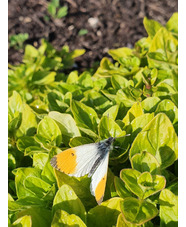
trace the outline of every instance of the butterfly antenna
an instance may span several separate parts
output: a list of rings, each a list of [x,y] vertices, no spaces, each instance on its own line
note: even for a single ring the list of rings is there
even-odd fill
[[[132,135],[130,134],[125,134],[127,135],[116,137],[113,138],[115,139],[120,138]]]
[[[114,146],[115,150],[116,149],[128,150],[125,148],[123,148],[119,146]]]

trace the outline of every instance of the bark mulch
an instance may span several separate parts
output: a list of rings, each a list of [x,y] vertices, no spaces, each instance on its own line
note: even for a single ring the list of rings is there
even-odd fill
[[[86,50],[85,54],[77,59],[77,63],[80,68],[88,68],[96,61],[100,61],[104,56],[108,56],[107,51],[109,49],[121,47],[123,46],[132,47],[137,40],[147,35],[143,25],[143,18],[146,16],[151,19],[155,19],[164,25],[174,12],[178,11],[178,2],[175,0],[120,0],[66,0],[60,1],[61,6],[68,6],[68,15],[60,19],[55,19],[50,16],[47,10],[47,6],[50,1],[44,0],[9,0],[9,10],[8,8],[9,25],[8,29],[9,37],[14,34],[25,33],[29,33],[29,39],[24,43],[35,45],[33,46],[38,47],[42,38],[44,38],[50,42],[55,48],[59,49],[64,45],[68,45],[71,50],[82,48]],[[23,50],[18,51],[13,48],[9,48],[9,63],[13,64],[17,64],[21,62],[23,54]],[[88,33],[81,36],[78,34],[81,29],[87,29]]]

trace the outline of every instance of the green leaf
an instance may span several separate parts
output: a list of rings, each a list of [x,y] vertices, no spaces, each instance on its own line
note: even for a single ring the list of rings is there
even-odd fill
[[[134,56],[129,56],[131,57],[123,58],[119,58],[119,63],[124,67],[126,68],[124,69],[127,69],[129,74],[132,75],[138,72],[140,64],[140,59],[138,57]]]
[[[114,183],[116,190],[117,194],[121,197],[124,198],[132,196],[132,195],[127,189],[124,182],[118,177],[116,175],[114,178]]]
[[[165,178],[162,176],[156,175],[152,175],[148,172],[145,172],[141,173],[134,169],[123,169],[122,171],[121,169],[120,175],[121,179],[125,182],[126,186],[136,195],[141,199],[144,199],[156,193],[164,188],[166,183]]]
[[[59,209],[63,210],[69,213],[70,214],[74,214],[78,216],[84,221],[86,220],[86,212],[84,207],[82,203],[75,193],[73,189],[68,185],[65,185],[65,184],[60,187],[55,196],[53,203],[53,209],[52,207],[53,213]]]
[[[144,113],[151,113],[155,111],[159,102],[161,101],[160,98],[156,97],[148,97],[142,101],[141,104],[142,107],[144,111]]]
[[[80,102],[73,100],[72,99],[71,105],[71,109],[75,120],[77,125],[83,128],[92,130],[92,131],[96,133],[97,131],[97,121],[98,117],[96,111],[95,113],[94,109]]]
[[[161,113],[159,113],[149,122],[137,136],[134,141],[131,147],[129,155],[130,155],[130,160],[134,155],[138,153],[143,153],[141,152],[146,151],[152,154],[156,158],[162,169],[167,167],[173,164],[176,159],[177,161],[178,153],[178,146],[177,148],[178,139],[172,124],[169,119],[165,114]]]
[[[150,37],[144,37],[142,38],[135,43],[135,49],[139,54],[140,52],[140,56],[142,57],[141,61],[142,59],[142,66],[146,66],[147,64],[147,62],[146,55],[149,49],[151,42],[152,41]]]
[[[56,227],[71,226],[82,227],[86,227],[85,223],[76,215],[74,214],[70,214],[63,210],[57,210],[54,215],[52,222],[51,227]]]
[[[48,5],[48,11],[54,18],[56,14],[56,6],[51,3]]]
[[[51,189],[51,185],[41,179],[41,172],[40,170],[35,168],[28,167],[26,168],[19,168],[14,171],[15,177],[15,183],[17,195],[18,198],[23,198],[21,197],[29,196],[39,198],[44,198],[49,190]]]
[[[174,103],[170,100],[164,99],[166,100],[162,100],[158,105],[155,111],[155,114],[160,113],[161,113],[161,112],[166,114],[174,125],[177,121],[178,123],[178,109]]]
[[[138,183],[144,192],[144,196],[143,197],[144,199],[156,193],[164,188],[166,184],[166,181],[164,177],[159,175],[152,175],[148,172],[144,172],[139,176],[138,181]]]
[[[48,154],[46,153],[35,153],[33,156],[33,167],[38,168],[42,170],[44,167],[48,159]]]
[[[116,227],[133,227],[134,226],[135,227],[135,225],[129,224],[126,223],[121,213],[118,217]]]
[[[116,101],[118,101],[118,105],[121,101],[120,98],[121,95],[117,97],[117,96],[116,95],[111,93],[107,90],[101,90],[101,92],[104,96],[110,100],[111,100],[115,105]],[[120,89],[119,91],[121,91]],[[115,99],[117,98],[117,100]]]
[[[88,225],[86,226],[93,227],[112,226],[116,224],[117,218],[120,213],[120,202],[123,200],[120,198],[115,197],[115,198],[110,199],[93,208],[89,210],[88,215],[88,220],[87,218]]]
[[[127,80],[126,78],[116,74],[117,75],[112,75],[111,80],[112,85],[114,89],[118,90],[119,89],[124,88],[130,85],[133,86],[134,84],[132,80]]]
[[[137,117],[131,122],[132,134],[131,136],[132,140],[133,141],[137,134],[151,121],[154,117],[154,113],[146,113],[148,114],[144,114]]]
[[[122,47],[122,48],[115,49],[111,49],[108,51],[109,55],[111,55],[114,60],[118,61],[120,57],[121,59],[121,57],[125,58],[132,55],[132,49],[126,47]]]
[[[154,91],[153,96],[157,96],[162,99],[171,99],[171,98],[176,92],[177,91],[173,88],[174,87],[165,82],[160,82],[155,88],[154,86]]]
[[[107,98],[98,92],[94,90],[88,90],[88,91],[84,93],[85,97],[83,101],[86,105],[90,106],[96,110],[98,114],[101,114],[110,107],[112,106],[112,103],[107,99],[109,98]]]
[[[38,147],[38,150],[40,146],[39,145],[35,140],[34,137],[28,136],[22,136],[24,137],[20,137],[17,141],[17,145],[16,143],[18,149],[21,151],[24,151],[26,148],[31,146]]]
[[[22,119],[22,113],[16,112],[12,118],[9,113],[8,116],[8,131],[11,132],[12,132],[18,129],[20,126]]]
[[[176,91],[178,91],[178,72],[177,71],[173,71],[172,73],[173,85],[175,86],[173,86]]]
[[[12,169],[16,168],[16,160],[14,156],[12,154],[8,153],[8,169],[10,170],[14,170]]]
[[[80,29],[78,33],[79,36],[82,36],[87,34],[88,32],[88,30],[86,29]]]
[[[64,6],[60,8],[57,13],[57,18],[61,18],[66,16],[68,13],[68,7],[66,6]]]
[[[142,67],[133,77],[133,81],[135,88],[141,88],[141,87],[143,83],[143,74],[142,73],[144,69]]]
[[[66,82],[66,83],[71,84],[75,84],[78,80],[78,71],[71,71],[73,72],[69,72],[71,73],[69,74],[67,79]]]
[[[83,49],[77,49],[73,50],[70,54],[70,57],[73,59],[78,57],[84,54],[85,52],[85,50]]]
[[[148,58],[149,67],[151,68],[166,69],[164,70],[176,69],[177,71],[177,51],[176,51],[178,43],[177,39],[172,36],[171,32],[170,32],[166,29],[163,27],[161,28],[160,28],[154,37],[152,41],[151,45],[149,49]],[[174,52],[174,55],[171,53]]]
[[[66,111],[69,107],[69,106],[66,102],[65,104],[64,95],[59,92],[55,91],[56,92],[52,92],[48,93],[49,108],[51,111],[66,112]],[[66,95],[68,93],[67,91]]]
[[[33,193],[25,187],[24,183],[26,175],[27,176],[34,176],[39,178],[40,176],[40,171],[38,169],[32,168],[19,168],[13,171],[13,172],[15,175],[15,182],[17,197],[20,198],[26,196],[33,196]]]
[[[50,143],[54,145],[55,146],[59,146],[62,140],[61,130],[59,128],[56,122],[51,118],[47,116],[45,116],[40,122],[38,125],[37,131],[38,139],[42,138],[46,143]]]
[[[55,155],[61,152],[61,149],[57,148],[58,147],[53,147],[50,151],[48,157],[48,158],[45,164],[43,169],[42,170],[41,175],[42,179],[49,183],[50,184],[52,184],[56,182],[55,176],[53,170],[53,169],[50,163],[51,158]]]
[[[165,227],[163,226],[170,227],[174,227],[178,226],[178,196],[174,195],[170,190],[166,189],[164,189],[160,194],[159,198],[160,208],[160,226]]]
[[[133,103],[134,105],[138,99],[138,97],[136,97],[133,93],[133,91],[138,91],[138,96],[141,96],[141,93],[139,89],[135,90],[135,88],[133,88],[130,86],[128,87],[127,87],[123,89],[118,90],[116,94],[116,97],[114,98],[118,105],[119,104],[122,102],[126,107],[132,107]],[[139,98],[139,101],[141,101],[140,99],[142,98]]]
[[[80,130],[83,136],[85,133],[85,135],[90,137],[94,139],[95,140],[99,139],[98,138],[98,135],[96,133],[89,129],[83,127],[79,127]]]
[[[153,69],[152,70],[150,74],[151,79],[150,83],[151,81],[151,85],[154,85],[157,79],[158,74],[158,70],[155,68]]]
[[[174,36],[177,37],[178,31],[178,13],[173,13],[173,14],[169,20],[166,24],[166,28],[173,33]]]
[[[100,91],[98,90],[104,89],[107,84],[107,80],[104,78],[100,78],[98,79],[100,80],[96,79],[97,80],[93,79],[93,83],[94,89]]]
[[[69,142],[70,138],[76,137],[81,135],[79,130],[77,126],[76,127],[76,123],[70,114],[61,113],[54,111],[51,112],[50,111],[48,116],[54,120],[56,120],[55,121],[59,127],[63,136],[63,142]],[[65,139],[64,137],[65,134]]]
[[[32,83],[38,85],[48,85],[50,84],[55,80],[56,72],[40,71],[38,71],[34,73],[32,79]]]
[[[172,94],[171,98],[173,102],[174,102],[177,107],[178,107],[178,93],[177,92],[173,94]]]
[[[51,4],[55,6],[55,7],[59,7],[60,3],[60,0],[51,0]]]
[[[37,227],[45,226],[46,227],[50,227],[51,225],[52,218],[51,213],[51,211],[47,209],[40,207],[33,207],[26,209],[15,214],[15,218],[18,219],[25,216],[30,216],[31,218],[31,222],[32,226]]]
[[[143,110],[141,106],[141,103],[134,103],[130,109],[128,111],[126,115],[123,119],[123,123],[126,125],[129,125],[132,121],[132,120],[141,115],[143,115]]]
[[[128,136],[126,136],[126,132],[124,131],[122,131],[122,133],[116,139],[114,143],[113,150],[114,151],[110,153],[110,164],[114,166],[115,166],[116,169],[118,169],[118,165],[123,164],[128,158],[128,152],[130,145],[130,137]]]
[[[76,84],[69,84],[62,82],[61,81],[59,85],[60,91],[61,92],[64,94],[67,94],[65,93],[70,92],[72,95],[73,98],[74,96],[76,100],[79,100],[83,98],[84,97],[83,95],[83,91],[82,91],[80,86]]]
[[[177,46],[178,42],[177,43],[177,39],[175,39],[172,35],[166,28],[163,27],[159,29],[159,30],[154,37],[152,41],[151,45],[149,49],[149,52],[153,52],[158,50],[161,49],[163,49],[161,50],[163,51],[158,53],[162,53],[164,57],[167,57],[167,51],[171,51],[168,49],[167,48],[168,40],[170,40],[174,43],[173,44]]]
[[[58,188],[65,184],[69,185],[74,191],[78,197],[79,198],[80,198],[87,210],[91,208],[93,204],[96,205],[96,203],[95,198],[91,195],[90,190],[90,183],[91,179],[86,176],[80,177],[79,178],[68,176],[68,175],[54,169],[54,172],[56,177]]]
[[[108,78],[114,74],[116,74],[122,76],[129,76],[134,74],[138,69],[138,67],[134,67],[134,70],[130,70],[125,67],[119,68],[111,63],[111,61],[107,58],[103,58],[101,61],[100,66],[97,70],[95,74],[94,75],[95,77],[99,77],[97,78],[104,76],[102,77]],[[128,63],[130,63],[129,61]]]
[[[159,174],[161,173],[160,169],[160,165],[155,157],[151,154],[145,151],[144,151],[141,153],[136,154],[132,157],[131,162],[132,168],[133,168],[141,172],[145,172],[147,171],[153,174]]]
[[[51,187],[51,185],[37,177],[33,176],[27,176],[24,180],[24,185],[27,190],[29,190],[38,197],[41,198],[43,198],[50,189]]]
[[[25,41],[29,38],[29,34],[27,33],[20,33],[16,35],[11,35],[9,39],[10,45],[8,46],[13,47],[15,47],[15,49],[22,49],[23,47],[24,40]]]
[[[32,58],[36,58],[37,57],[39,53],[37,49],[31,45],[27,44],[25,48],[24,61],[27,60],[31,59]]]
[[[34,100],[30,105],[30,106],[36,113],[41,114],[45,114],[49,112],[49,110],[48,105],[47,105],[39,99],[38,100]]]
[[[161,24],[156,21],[148,19],[147,17],[144,17],[143,23],[146,30],[148,34],[151,38],[153,38],[157,32],[162,26]]]
[[[32,110],[29,106],[30,105],[24,104],[23,103],[22,117],[22,121],[18,131],[17,132],[17,136],[19,137],[23,135],[27,135],[30,136],[35,134],[37,126],[37,123],[36,116]]]
[[[141,173],[134,169],[125,169],[121,170],[120,174],[120,178],[123,180],[126,185],[131,191],[132,192],[140,198],[143,198],[143,191],[140,186],[139,186],[137,181],[139,176],[140,176]]]
[[[69,145],[71,146],[69,147],[74,147],[79,146],[85,144],[94,143],[94,141],[87,137],[78,136],[80,137],[75,137],[71,139]]]
[[[116,227],[136,227],[136,224],[132,224],[128,222],[126,222],[122,215],[122,212],[118,217]],[[152,227],[155,225],[151,224],[153,223],[149,221],[145,223],[139,226],[143,227]]]
[[[121,200],[121,210],[124,220],[126,220],[127,223],[141,225],[150,220],[154,218],[158,213],[158,211],[156,207],[152,204],[146,201],[135,199],[137,198],[127,197],[129,198],[125,198],[122,202]]]
[[[40,153],[47,152],[47,150],[42,148],[43,147],[34,146],[30,146],[26,148],[24,152],[24,156],[33,155],[35,153]]]
[[[27,215],[23,216],[22,217],[17,219],[11,226],[14,227],[22,227],[20,226],[25,227],[32,227],[32,223],[31,216]]]
[[[178,195],[178,182],[174,182],[166,189],[168,189],[173,193],[176,195]]]
[[[120,135],[121,135],[122,131],[118,124],[112,119],[107,117],[108,116],[103,116],[100,121],[98,130],[99,132],[100,139],[105,139],[111,137],[116,137]]]
[[[93,83],[92,78],[90,73],[85,71],[85,72],[82,73],[79,77],[77,83],[78,81],[78,84],[86,88],[92,88],[93,87]]]
[[[116,119],[118,113],[119,107],[118,105],[115,105],[106,110],[103,114],[103,116],[105,116],[114,120]]]
[[[9,130],[14,130],[18,128],[19,128],[20,125],[22,120],[22,115],[23,105],[21,97],[16,91],[13,91],[13,93],[11,97],[9,98],[8,107],[8,118],[9,126]]]
[[[27,196],[25,197],[23,197],[14,201],[14,200],[9,199],[8,202],[8,210],[11,212],[16,212],[20,211],[33,207],[33,205],[38,207],[45,206],[46,206],[46,203],[41,199],[35,197]]]

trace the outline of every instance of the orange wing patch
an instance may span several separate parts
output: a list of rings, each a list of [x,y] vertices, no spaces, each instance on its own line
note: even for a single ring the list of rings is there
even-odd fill
[[[98,184],[95,191],[95,197],[98,204],[100,205],[103,199],[104,194],[105,190],[107,175],[106,173],[105,175]]]
[[[62,172],[66,173],[67,174],[71,174],[75,173],[77,164],[76,159],[77,158],[76,151],[76,150],[71,148],[62,152],[55,156],[51,159],[51,165],[55,168]]]

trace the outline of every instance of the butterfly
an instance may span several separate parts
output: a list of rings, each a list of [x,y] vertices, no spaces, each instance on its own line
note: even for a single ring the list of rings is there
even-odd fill
[[[109,158],[109,154],[113,147],[113,143],[117,137],[109,137],[109,138],[96,143],[85,144],[65,150],[53,157],[50,162],[51,166],[62,172],[69,175],[69,176],[80,177],[88,174],[88,177],[91,177],[91,181],[90,188],[91,193],[95,198],[99,206],[103,200],[104,195],[105,191],[107,176]]]

